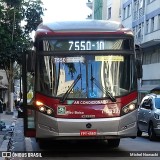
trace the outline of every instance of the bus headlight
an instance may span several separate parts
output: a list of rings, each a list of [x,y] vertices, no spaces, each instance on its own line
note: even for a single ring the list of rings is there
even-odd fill
[[[133,111],[136,109],[136,105],[133,103],[132,103],[128,105],[123,107],[122,110],[121,116],[122,115],[124,115]]]
[[[124,113],[128,113],[129,112],[129,108],[127,107],[125,107],[122,109]]]
[[[130,111],[134,110],[135,108],[135,104],[130,104],[128,107]]]
[[[47,109],[47,111],[46,111],[48,115],[51,115],[52,114],[52,110],[51,109]]]
[[[47,111],[46,110],[44,106],[40,106],[39,109],[39,111],[43,112]]]
[[[38,109],[40,112],[50,116],[53,116],[54,110],[48,106],[39,101],[35,101],[37,102],[35,103],[38,108]]]

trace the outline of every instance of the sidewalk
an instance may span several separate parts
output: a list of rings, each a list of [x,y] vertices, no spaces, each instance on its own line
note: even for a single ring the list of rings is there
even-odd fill
[[[4,112],[0,114],[0,120],[2,124],[4,122],[6,127],[1,130],[3,131],[0,131],[0,151],[7,151],[8,141],[9,143],[10,134],[11,134],[13,129],[15,125],[15,123],[17,119],[17,110],[14,110],[14,111],[13,115],[8,115]]]

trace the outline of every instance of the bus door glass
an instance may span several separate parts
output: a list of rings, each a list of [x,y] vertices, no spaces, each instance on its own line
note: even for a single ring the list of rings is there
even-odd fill
[[[34,137],[35,135],[35,112],[33,103],[34,95],[34,73],[33,66],[32,61],[33,63],[33,58],[32,53],[28,53],[30,54],[26,54],[23,59],[23,94],[24,108],[24,133],[26,137]]]

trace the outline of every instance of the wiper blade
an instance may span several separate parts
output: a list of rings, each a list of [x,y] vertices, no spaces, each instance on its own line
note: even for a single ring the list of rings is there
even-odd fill
[[[81,79],[82,75],[80,73],[77,77],[68,89],[62,97],[61,96],[60,102],[63,103],[66,99],[71,91],[80,79]]]
[[[111,94],[113,93],[111,93],[100,85],[94,77],[92,76],[90,80],[104,93],[108,95],[107,96],[111,99],[112,102],[116,102],[116,98]]]

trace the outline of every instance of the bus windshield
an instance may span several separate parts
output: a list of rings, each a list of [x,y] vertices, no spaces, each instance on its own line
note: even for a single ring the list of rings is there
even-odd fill
[[[116,96],[121,96],[127,94],[136,89],[135,70],[133,63],[134,58],[133,55],[100,55],[96,55],[70,56],[58,56],[52,55],[54,56],[48,55],[50,56],[39,55],[38,62],[37,75],[36,90],[44,94],[58,98],[62,98],[67,91],[70,90],[67,94],[67,98],[104,98],[109,97],[108,93],[115,97]]]

